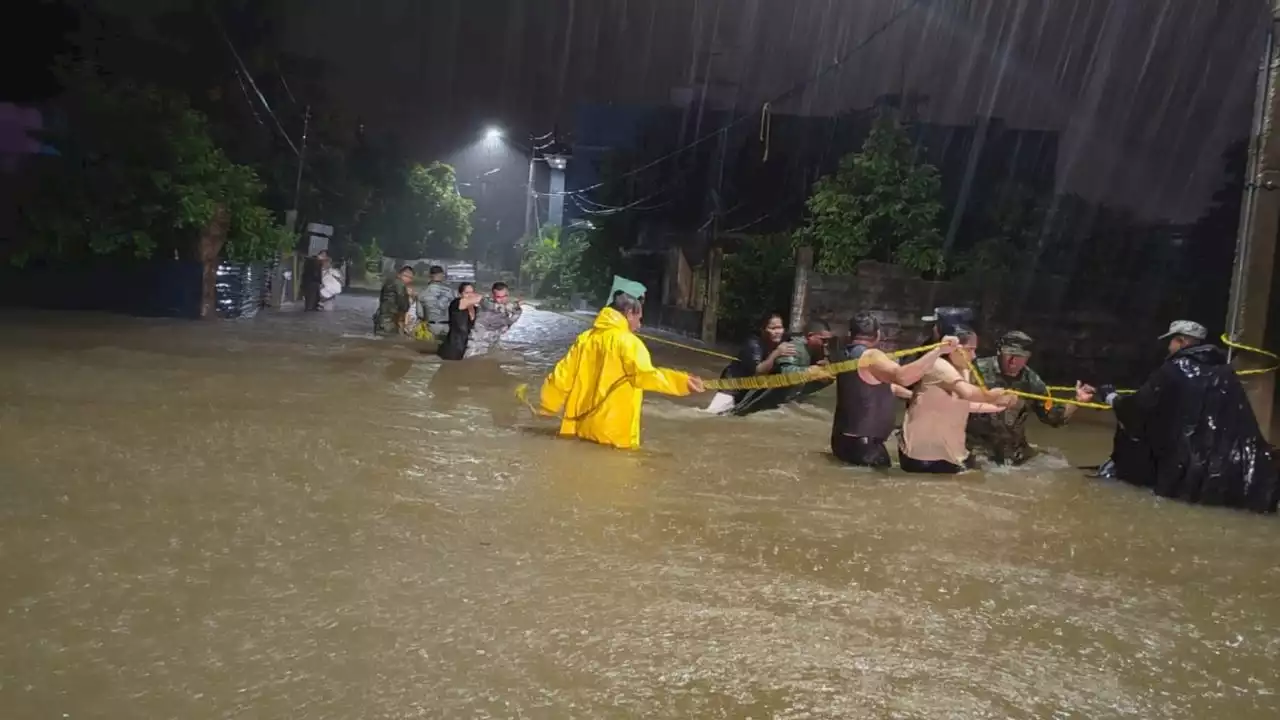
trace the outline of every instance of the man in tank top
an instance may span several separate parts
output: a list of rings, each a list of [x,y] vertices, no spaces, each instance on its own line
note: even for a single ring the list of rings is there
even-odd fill
[[[840,460],[853,465],[886,468],[892,464],[884,444],[895,427],[895,387],[899,394],[909,394],[904,388],[917,382],[944,355],[957,346],[957,338],[949,336],[942,339],[943,344],[907,365],[899,365],[878,348],[882,338],[881,324],[874,315],[864,313],[854,317],[849,323],[849,343],[839,360],[858,360],[858,371],[837,374],[837,404],[832,426],[831,443],[832,453]]]

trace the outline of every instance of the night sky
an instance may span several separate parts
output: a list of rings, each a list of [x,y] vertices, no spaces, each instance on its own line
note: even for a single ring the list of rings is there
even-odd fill
[[[1148,219],[1194,220],[1223,178],[1222,152],[1231,141],[1247,135],[1267,16],[1264,0],[552,0],[284,0],[289,49],[322,58],[331,70],[330,98],[372,127],[399,131],[422,160],[453,157],[493,122],[504,126],[513,137],[571,126],[576,103],[659,104],[669,102],[674,87],[707,84],[714,95],[744,114],[827,66],[906,7],[908,12],[840,67],[772,111],[821,115],[868,107],[879,94],[912,91],[929,96],[921,116],[932,123],[967,124],[980,114],[1002,117],[1012,127],[1059,130],[1062,134],[1058,163],[1059,189],[1133,208]],[[166,6],[161,0],[118,0],[109,4],[145,14]]]
[[[1059,163],[1060,188],[1131,207],[1148,217],[1193,220],[1222,178],[1221,152],[1230,141],[1248,133],[1256,68],[1265,38],[1265,4],[1259,0],[986,0],[919,3],[899,22],[799,97],[774,108],[775,112],[825,114],[868,106],[877,95],[907,89],[931,96],[922,117],[933,122],[964,123],[981,113],[1003,117],[1012,126],[1063,131]],[[499,121],[517,134],[570,126],[573,104],[588,101],[647,104],[667,102],[673,88],[709,78],[743,113],[758,110],[761,103],[831,62],[909,2],[858,0],[311,0],[290,19],[291,43],[300,51],[325,56],[336,70],[334,93],[371,120],[404,130],[423,154],[442,153],[469,142],[486,122]]]

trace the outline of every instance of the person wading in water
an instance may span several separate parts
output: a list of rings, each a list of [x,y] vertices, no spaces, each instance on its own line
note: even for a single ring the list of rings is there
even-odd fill
[[[721,378],[742,378],[786,372],[811,372],[812,368],[827,364],[823,355],[825,342],[831,337],[829,327],[822,321],[811,322],[804,338],[785,340],[786,331],[781,314],[772,313],[764,318],[759,334],[748,339],[734,361],[727,366],[721,374]],[[831,378],[824,377],[797,386],[757,390],[744,390],[716,393],[705,411],[717,414],[744,415],[778,406],[822,389],[831,384]]]
[[[1026,438],[1026,423],[1033,413],[1043,423],[1054,428],[1065,426],[1079,406],[1020,399],[1009,409],[1000,413],[972,414],[967,420],[966,443],[971,452],[988,457],[992,462],[1019,465],[1034,457],[1035,451]],[[1007,388],[1031,394],[1048,395],[1047,386],[1036,372],[1027,365],[1031,355],[1032,337],[1016,330],[1004,334],[997,343],[997,356],[978,359],[974,365],[987,386],[993,388]],[[1092,402],[1095,389],[1077,381],[1075,399],[1080,402]]]
[[[441,358],[447,360],[462,360],[465,356],[469,337],[475,322],[477,307],[484,298],[476,292],[474,284],[465,282],[459,285],[457,298],[451,301],[448,308],[448,330],[442,339],[438,353]]]
[[[447,285],[445,269],[441,266],[437,265],[429,267],[429,282],[419,295],[420,318],[426,325],[427,329],[437,341],[443,341],[443,337],[449,330],[449,308],[457,296],[452,288]]]
[[[413,294],[409,287],[414,278],[414,268],[405,264],[396,275],[386,281],[380,291],[378,308],[373,316],[374,332],[378,335],[397,335],[407,333],[406,318],[412,302]]]
[[[914,473],[955,474],[973,465],[965,445],[965,426],[970,412],[1001,412],[1018,399],[1003,389],[983,390],[971,383],[969,365],[977,346],[977,334],[970,328],[962,325],[955,328],[954,334],[961,344],[945,358],[938,358],[925,373],[909,402],[899,444],[899,457],[902,470]]]
[[[621,449],[632,449],[640,446],[641,410],[645,390],[678,396],[705,391],[701,379],[682,372],[653,366],[649,351],[635,331],[640,328],[643,310],[640,300],[623,292],[615,292],[611,306],[602,309],[591,328],[580,335],[543,383],[540,393],[539,412],[546,415],[563,415],[558,433]]]
[[[855,316],[849,323],[849,344],[836,361],[858,360],[858,371],[836,375],[837,401],[831,436],[831,451],[836,458],[853,465],[881,468],[891,467],[892,462],[884,444],[894,430],[895,414],[895,390],[910,395],[903,388],[918,382],[943,355],[952,351],[958,344],[957,338],[950,336],[943,338],[942,345],[905,366],[897,364],[878,348],[882,338],[881,324],[875,316],[866,313]]]
[[[1118,395],[1113,385],[1099,386],[1098,395],[1114,409],[1117,425],[1111,459],[1099,469],[1098,474],[1152,489],[1157,495],[1196,504],[1228,506],[1263,513],[1275,513],[1280,499],[1280,484],[1273,452],[1263,437],[1242,383],[1221,349],[1206,341],[1207,329],[1198,323],[1181,320],[1173,322],[1160,340],[1167,341],[1168,357],[1133,395]]]

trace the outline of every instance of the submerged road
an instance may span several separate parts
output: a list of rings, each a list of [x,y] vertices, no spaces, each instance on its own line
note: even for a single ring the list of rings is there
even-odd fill
[[[550,313],[529,310],[498,358],[446,365],[403,346],[366,339],[371,299],[353,297],[333,314],[280,313],[250,321],[207,324],[71,314],[0,314],[0,715],[7,718],[1123,718],[1280,718],[1280,568],[1280,526],[1273,518],[1181,505],[1121,486],[1086,479],[1072,465],[1098,462],[1108,452],[1109,428],[1083,422],[1057,432],[1037,427],[1032,440],[1057,449],[1028,468],[936,480],[838,467],[826,454],[830,418],[822,403],[737,419],[704,417],[695,401],[651,397],[645,404],[645,449],[628,454],[552,437],[553,427],[520,411],[511,394],[517,382],[537,382],[583,325]],[[714,373],[720,368],[707,358],[653,344],[655,362]]]

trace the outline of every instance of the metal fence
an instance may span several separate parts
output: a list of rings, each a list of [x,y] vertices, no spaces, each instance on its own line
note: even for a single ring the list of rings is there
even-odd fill
[[[230,264],[225,262],[217,268],[216,294],[216,306],[219,316],[228,319],[255,317],[259,310],[267,305],[271,289],[271,281],[274,274],[275,263]]]

